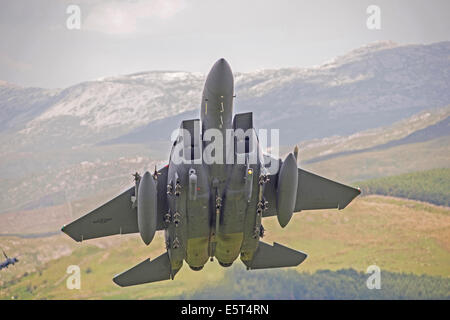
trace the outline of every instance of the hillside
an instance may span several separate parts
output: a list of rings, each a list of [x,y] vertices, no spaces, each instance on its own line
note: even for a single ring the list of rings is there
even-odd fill
[[[255,128],[280,128],[281,151],[291,150],[293,144],[300,142],[301,165],[331,178],[336,177],[345,183],[388,175],[447,166],[448,124],[440,135],[442,144],[436,144],[437,132],[432,127],[449,117],[450,96],[448,92],[448,56],[450,41],[425,45],[399,45],[389,42],[382,42],[359,48],[320,66],[309,68],[292,68],[235,74],[237,96],[235,103],[235,112],[254,111]],[[68,88],[49,90],[34,88],[23,88],[4,82],[0,82],[0,208],[0,214],[31,210],[70,203],[94,194],[109,194],[117,192],[132,183],[131,172],[153,169],[155,163],[161,165],[166,162],[170,146],[168,139],[172,130],[178,127],[181,119],[197,117],[204,74],[176,71],[150,71],[133,74],[110,77],[81,83]],[[391,145],[396,141],[406,138],[421,130],[428,130],[425,141],[414,140],[406,144]],[[414,152],[415,156],[407,159],[396,152]],[[367,156],[376,158],[361,165],[360,161]],[[338,161],[329,162],[329,156],[335,157]],[[335,163],[344,169],[336,171]],[[375,149],[386,143],[383,150]]]
[[[301,166],[306,169],[320,174],[329,178],[357,185],[361,181],[370,179],[438,168],[449,168],[450,142],[450,136],[446,136],[424,142],[401,145],[386,149],[358,152],[304,165],[300,159]]]
[[[391,42],[381,42],[359,48],[318,67],[308,68],[290,68],[275,70],[267,70],[235,75],[236,93],[235,106],[236,112],[254,111],[255,127],[260,128],[281,128],[280,137],[284,144],[292,144],[297,142],[336,135],[346,135],[373,128],[389,125],[426,109],[448,105],[450,101],[446,82],[449,76],[448,55],[449,41],[426,46],[418,45],[399,46]],[[144,132],[149,136],[168,137],[173,129],[173,122],[178,123],[181,113],[139,127],[109,142],[140,143]],[[185,112],[185,116],[198,118],[198,110],[194,108],[190,112]]]
[[[324,65],[310,68],[292,68],[235,74],[236,88],[235,112],[253,111],[255,128],[280,128],[281,155],[293,150],[293,144],[299,144],[299,163],[302,168],[334,180],[362,187],[365,192],[384,194],[359,197],[343,211],[325,210],[296,213],[286,229],[281,229],[275,217],[265,219],[265,242],[275,241],[308,253],[308,259],[297,269],[253,272],[247,277],[239,260],[228,272],[215,262],[207,264],[201,272],[195,272],[185,266],[173,281],[122,289],[112,284],[112,277],[149,257],[156,258],[164,249],[163,233],[159,232],[150,246],[146,248],[138,235],[127,235],[76,243],[60,232],[61,226],[99,206],[133,184],[131,173],[154,169],[166,164],[170,147],[169,134],[185,118],[197,118],[204,74],[176,71],[153,71],[104,78],[61,89],[24,88],[0,81],[0,246],[11,256],[19,255],[20,263],[9,269],[0,271],[0,299],[143,298],[206,298],[218,289],[224,294],[259,299],[279,297],[292,298],[358,297],[379,298],[448,298],[450,259],[449,169],[450,141],[449,42],[420,45],[399,45],[389,42],[382,42],[357,49]],[[384,295],[365,296],[364,288],[358,287],[368,265],[377,264],[386,275]],[[69,291],[65,286],[67,266],[80,265],[82,273],[82,290]],[[262,291],[269,287],[277,288],[279,296],[269,296]],[[426,203],[399,198],[406,197],[448,206],[441,207]],[[248,292],[256,283],[261,283],[260,290]],[[323,291],[311,291],[312,287],[330,288]],[[290,289],[285,293],[279,292],[285,286]]]
[[[369,265],[377,264],[383,272],[396,273],[385,278],[383,285],[390,286],[388,279],[398,280],[397,273],[450,277],[450,213],[448,209],[413,201],[377,196],[370,196],[357,199],[343,211],[325,210],[296,213],[287,228],[281,230],[275,217],[267,218],[263,223],[267,231],[264,241],[271,243],[275,241],[308,253],[308,259],[295,270],[299,272],[313,273],[322,269],[330,270],[332,279],[334,271],[351,268],[363,273]],[[184,266],[177,276],[176,280],[128,288],[119,288],[110,280],[114,275],[149,257],[154,258],[163,251],[163,236],[160,232],[149,247],[145,247],[137,234],[76,243],[64,235],[60,235],[44,238],[24,239],[16,237],[1,237],[2,245],[10,255],[21,254],[21,262],[15,267],[0,273],[0,298],[9,299],[13,296],[20,299],[118,298],[158,298],[183,297],[218,284],[229,274],[215,262],[206,264],[202,271],[195,272]],[[82,273],[82,290],[66,290],[67,267],[74,264],[80,266]],[[273,280],[284,276],[286,270],[272,270],[270,274]],[[248,275],[251,283],[260,272],[256,271]],[[236,261],[234,269],[242,269],[241,261]],[[428,282],[418,282],[422,285],[436,282],[432,279]],[[239,279],[240,271],[236,271]]]
[[[150,148],[144,144],[109,144],[41,152],[26,152],[5,154],[1,160],[3,183],[0,187],[0,213],[30,210],[53,205],[65,205],[97,193],[100,203],[108,199],[101,194],[113,195],[132,184],[131,172],[153,169],[155,164],[160,166],[166,163],[166,159],[170,146],[167,142],[153,143]],[[337,136],[300,143],[300,164],[303,168],[314,171],[321,175],[347,183],[420,170],[448,167],[448,156],[450,152],[448,140],[450,135],[448,128],[442,132],[434,130],[439,123],[443,123],[450,116],[450,107],[430,109],[396,123],[391,126],[368,130],[348,136]],[[426,131],[430,133],[424,141],[411,141],[401,144],[392,142],[404,141],[418,133]],[[291,147],[281,147],[281,154],[292,151]]]
[[[424,112],[407,119],[399,122],[389,127],[378,128],[361,132],[347,137],[332,137],[328,139],[324,139],[321,143],[308,142],[302,143],[309,151],[306,155],[310,158],[303,161],[304,164],[308,164],[348,155],[367,152],[384,150],[398,146],[429,141],[450,135],[450,107],[437,109]],[[314,156],[314,151],[319,153]]]
[[[418,299],[422,300],[427,299],[450,299],[450,279],[436,276],[419,276],[412,274],[396,273],[385,271],[381,273],[381,290],[369,290],[366,285],[369,275],[363,272],[358,272],[353,269],[342,269],[337,271],[319,270],[313,273],[300,273],[290,270],[279,272],[269,270],[249,273],[243,268],[236,268],[226,271],[225,276],[218,284],[208,286],[196,292],[182,296],[191,299],[240,299],[263,300],[275,299],[298,300],[306,299],[311,300],[325,299],[330,300],[379,300],[395,300],[402,299],[413,300]]]
[[[430,170],[374,179],[358,183],[362,191],[362,195],[373,194],[386,195],[429,202],[438,205],[450,206],[450,168],[444,169],[434,169]]]
[[[27,123],[37,117],[47,109],[53,102],[54,97],[61,91],[57,89],[52,90],[37,88],[25,88],[8,83],[0,80],[0,133],[4,133],[10,131],[14,132],[19,128],[23,127]]]
[[[448,56],[450,41],[425,45],[399,45],[389,42],[381,42],[359,48],[318,67],[264,70],[247,73],[236,73],[236,97],[235,106],[237,112],[254,111],[257,128],[284,128],[280,138],[290,144],[302,140],[354,133],[365,129],[388,125],[426,109],[448,105],[450,101],[447,83],[449,79]],[[68,88],[54,90],[51,95],[43,92],[35,97],[27,96],[27,105],[40,106],[38,112],[32,112],[33,117],[25,116],[31,110],[22,106],[22,100],[10,99],[18,94],[5,85],[0,86],[4,92],[0,97],[0,106],[4,120],[3,127],[15,128],[16,135],[5,135],[5,147],[22,150],[38,145],[50,149],[66,145],[74,146],[117,138],[150,125],[153,121],[164,120],[164,131],[155,136],[148,135],[149,141],[168,139],[170,131],[178,127],[175,117],[186,112],[198,113],[204,75],[179,71],[157,72],[150,71],[135,74],[109,77],[81,83]],[[133,137],[129,136],[127,143],[133,143]],[[21,118],[27,121],[14,121]],[[279,110],[275,116],[273,110]]]

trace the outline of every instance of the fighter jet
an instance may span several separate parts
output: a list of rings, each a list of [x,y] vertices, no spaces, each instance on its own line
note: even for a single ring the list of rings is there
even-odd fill
[[[232,70],[225,59],[220,59],[213,66],[206,79],[201,99],[200,119],[183,120],[175,136],[167,164],[151,173],[135,174],[135,185],[100,207],[62,228],[64,232],[76,241],[80,241],[119,234],[139,233],[146,246],[153,240],[156,230],[164,231],[166,252],[153,260],[147,259],[134,267],[114,277],[113,281],[120,286],[128,286],[164,280],[173,279],[185,262],[192,270],[201,270],[207,261],[216,259],[221,266],[228,267],[239,257],[248,270],[297,266],[305,260],[306,254],[277,243],[269,244],[260,240],[264,235],[263,218],[276,216],[281,227],[286,227],[295,211],[333,208],[344,209],[361,191],[298,168],[297,161],[298,147],[282,160],[263,153],[263,146],[254,127],[252,113],[240,113],[233,116],[234,80]]]
[[[3,250],[2,251],[4,256],[6,260],[0,263],[0,270],[4,269],[9,267],[9,265],[13,265],[19,261],[16,257],[12,258],[9,258]]]

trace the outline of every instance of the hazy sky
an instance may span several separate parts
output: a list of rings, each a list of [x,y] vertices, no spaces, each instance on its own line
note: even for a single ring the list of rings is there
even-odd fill
[[[316,65],[365,44],[379,40],[392,40],[399,43],[427,43],[450,40],[450,0],[444,0],[325,0],[306,1],[284,0],[229,0],[225,1],[199,0],[136,0],[132,1],[106,0],[0,0],[0,79],[26,86],[53,87],[66,87],[82,81],[108,76],[151,70],[180,70],[206,72],[218,58],[225,57],[230,63],[234,71],[244,72],[258,69]],[[376,5],[380,8],[381,30],[369,30],[366,25],[369,15],[366,11],[369,5]],[[67,20],[71,14],[65,12],[70,4],[77,5],[82,13],[80,30],[67,28]]]

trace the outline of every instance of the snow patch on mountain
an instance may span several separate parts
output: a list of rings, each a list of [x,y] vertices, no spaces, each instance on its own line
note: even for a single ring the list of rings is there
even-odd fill
[[[307,139],[319,138],[336,134],[349,134],[368,128],[386,125],[424,109],[450,104],[450,64],[450,41],[426,45],[398,45],[392,42],[379,42],[356,49],[318,67],[263,70],[246,73],[235,73],[235,112],[255,111],[255,124],[260,128],[283,128],[284,139],[295,135]],[[205,78],[205,74],[179,71],[151,71],[103,78],[49,93],[43,89],[31,88],[12,89],[6,86],[0,86],[0,111],[14,116],[2,116],[5,120],[4,128],[18,123],[23,124],[22,136],[13,143],[23,145],[44,143],[56,145],[62,143],[74,145],[92,143],[121,136],[157,120],[169,121],[166,126],[176,127],[179,123],[170,123],[171,118],[186,112],[198,110]],[[26,107],[21,109],[22,102],[33,103],[33,108]]]
[[[200,89],[203,78],[199,73],[175,72],[148,72],[124,76],[111,77],[96,81],[85,82],[67,89],[61,92],[55,104],[29,124],[30,128],[40,126],[43,121],[62,116],[70,116],[80,118],[80,126],[87,126],[98,131],[109,127],[126,126],[135,127],[159,119],[196,108],[200,98]]]

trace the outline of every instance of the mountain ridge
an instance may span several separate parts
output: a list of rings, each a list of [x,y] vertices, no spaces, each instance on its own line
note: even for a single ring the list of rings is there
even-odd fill
[[[254,111],[257,125],[264,128],[284,128],[283,138],[288,139],[295,134],[295,140],[318,138],[336,134],[348,134],[362,129],[388,124],[427,108],[450,104],[448,85],[450,81],[450,68],[448,64],[450,42],[442,42],[425,45],[400,45],[382,42],[364,46],[316,67],[271,69],[235,74],[237,98],[235,104],[237,112]],[[53,95],[39,105],[39,112],[16,122],[9,120],[19,116],[27,110],[18,109],[18,115],[14,110],[15,104],[11,105],[0,95],[0,112],[2,112],[0,128],[19,128],[22,140],[26,141],[29,134],[47,135],[47,139],[64,140],[65,129],[84,134],[84,138],[92,143],[115,138],[128,134],[137,128],[149,125],[154,121],[167,119],[167,125],[181,113],[198,109],[204,77],[201,73],[177,71],[148,71],[121,76],[104,77],[99,80],[86,81],[64,89],[52,89]],[[177,123],[170,126],[174,129],[178,127]],[[295,132],[299,123],[300,133]],[[281,111],[274,115],[273,109]],[[37,144],[34,139],[29,144]],[[48,89],[38,89],[44,92]]]
[[[0,155],[2,187],[0,212],[64,201],[66,193],[72,197],[83,197],[86,193],[101,192],[105,186],[121,186],[129,182],[129,172],[145,169],[159,161],[166,161],[170,147],[168,143],[171,133],[185,117],[198,117],[203,77],[201,73],[155,71],[135,73],[131,75],[111,77],[81,83],[68,88],[50,90],[6,85],[0,86]],[[384,143],[431,124],[430,119],[425,117],[405,124],[385,135],[382,129],[366,135],[361,134],[375,128],[387,128],[396,122],[431,109],[450,105],[450,64],[450,41],[426,45],[373,44],[356,50],[316,68],[288,68],[235,74],[236,90],[235,112],[254,112],[255,129],[280,129],[280,150],[300,142],[300,159],[304,161],[317,156]],[[431,167],[441,166],[446,148],[435,141],[414,150],[422,152],[420,159],[424,162],[426,150],[434,150],[440,153],[439,160],[429,161]],[[376,160],[370,163],[371,172],[366,174],[362,172],[343,176],[350,180],[374,176],[373,165],[382,158],[378,153]],[[311,165],[325,176],[330,174],[323,162]],[[431,118],[435,120],[442,115],[431,112]],[[400,170],[391,164],[391,172]],[[318,141],[317,148],[309,148]],[[352,139],[352,134],[363,139]],[[92,168],[80,164],[92,164]],[[411,125],[413,130],[404,127]]]

